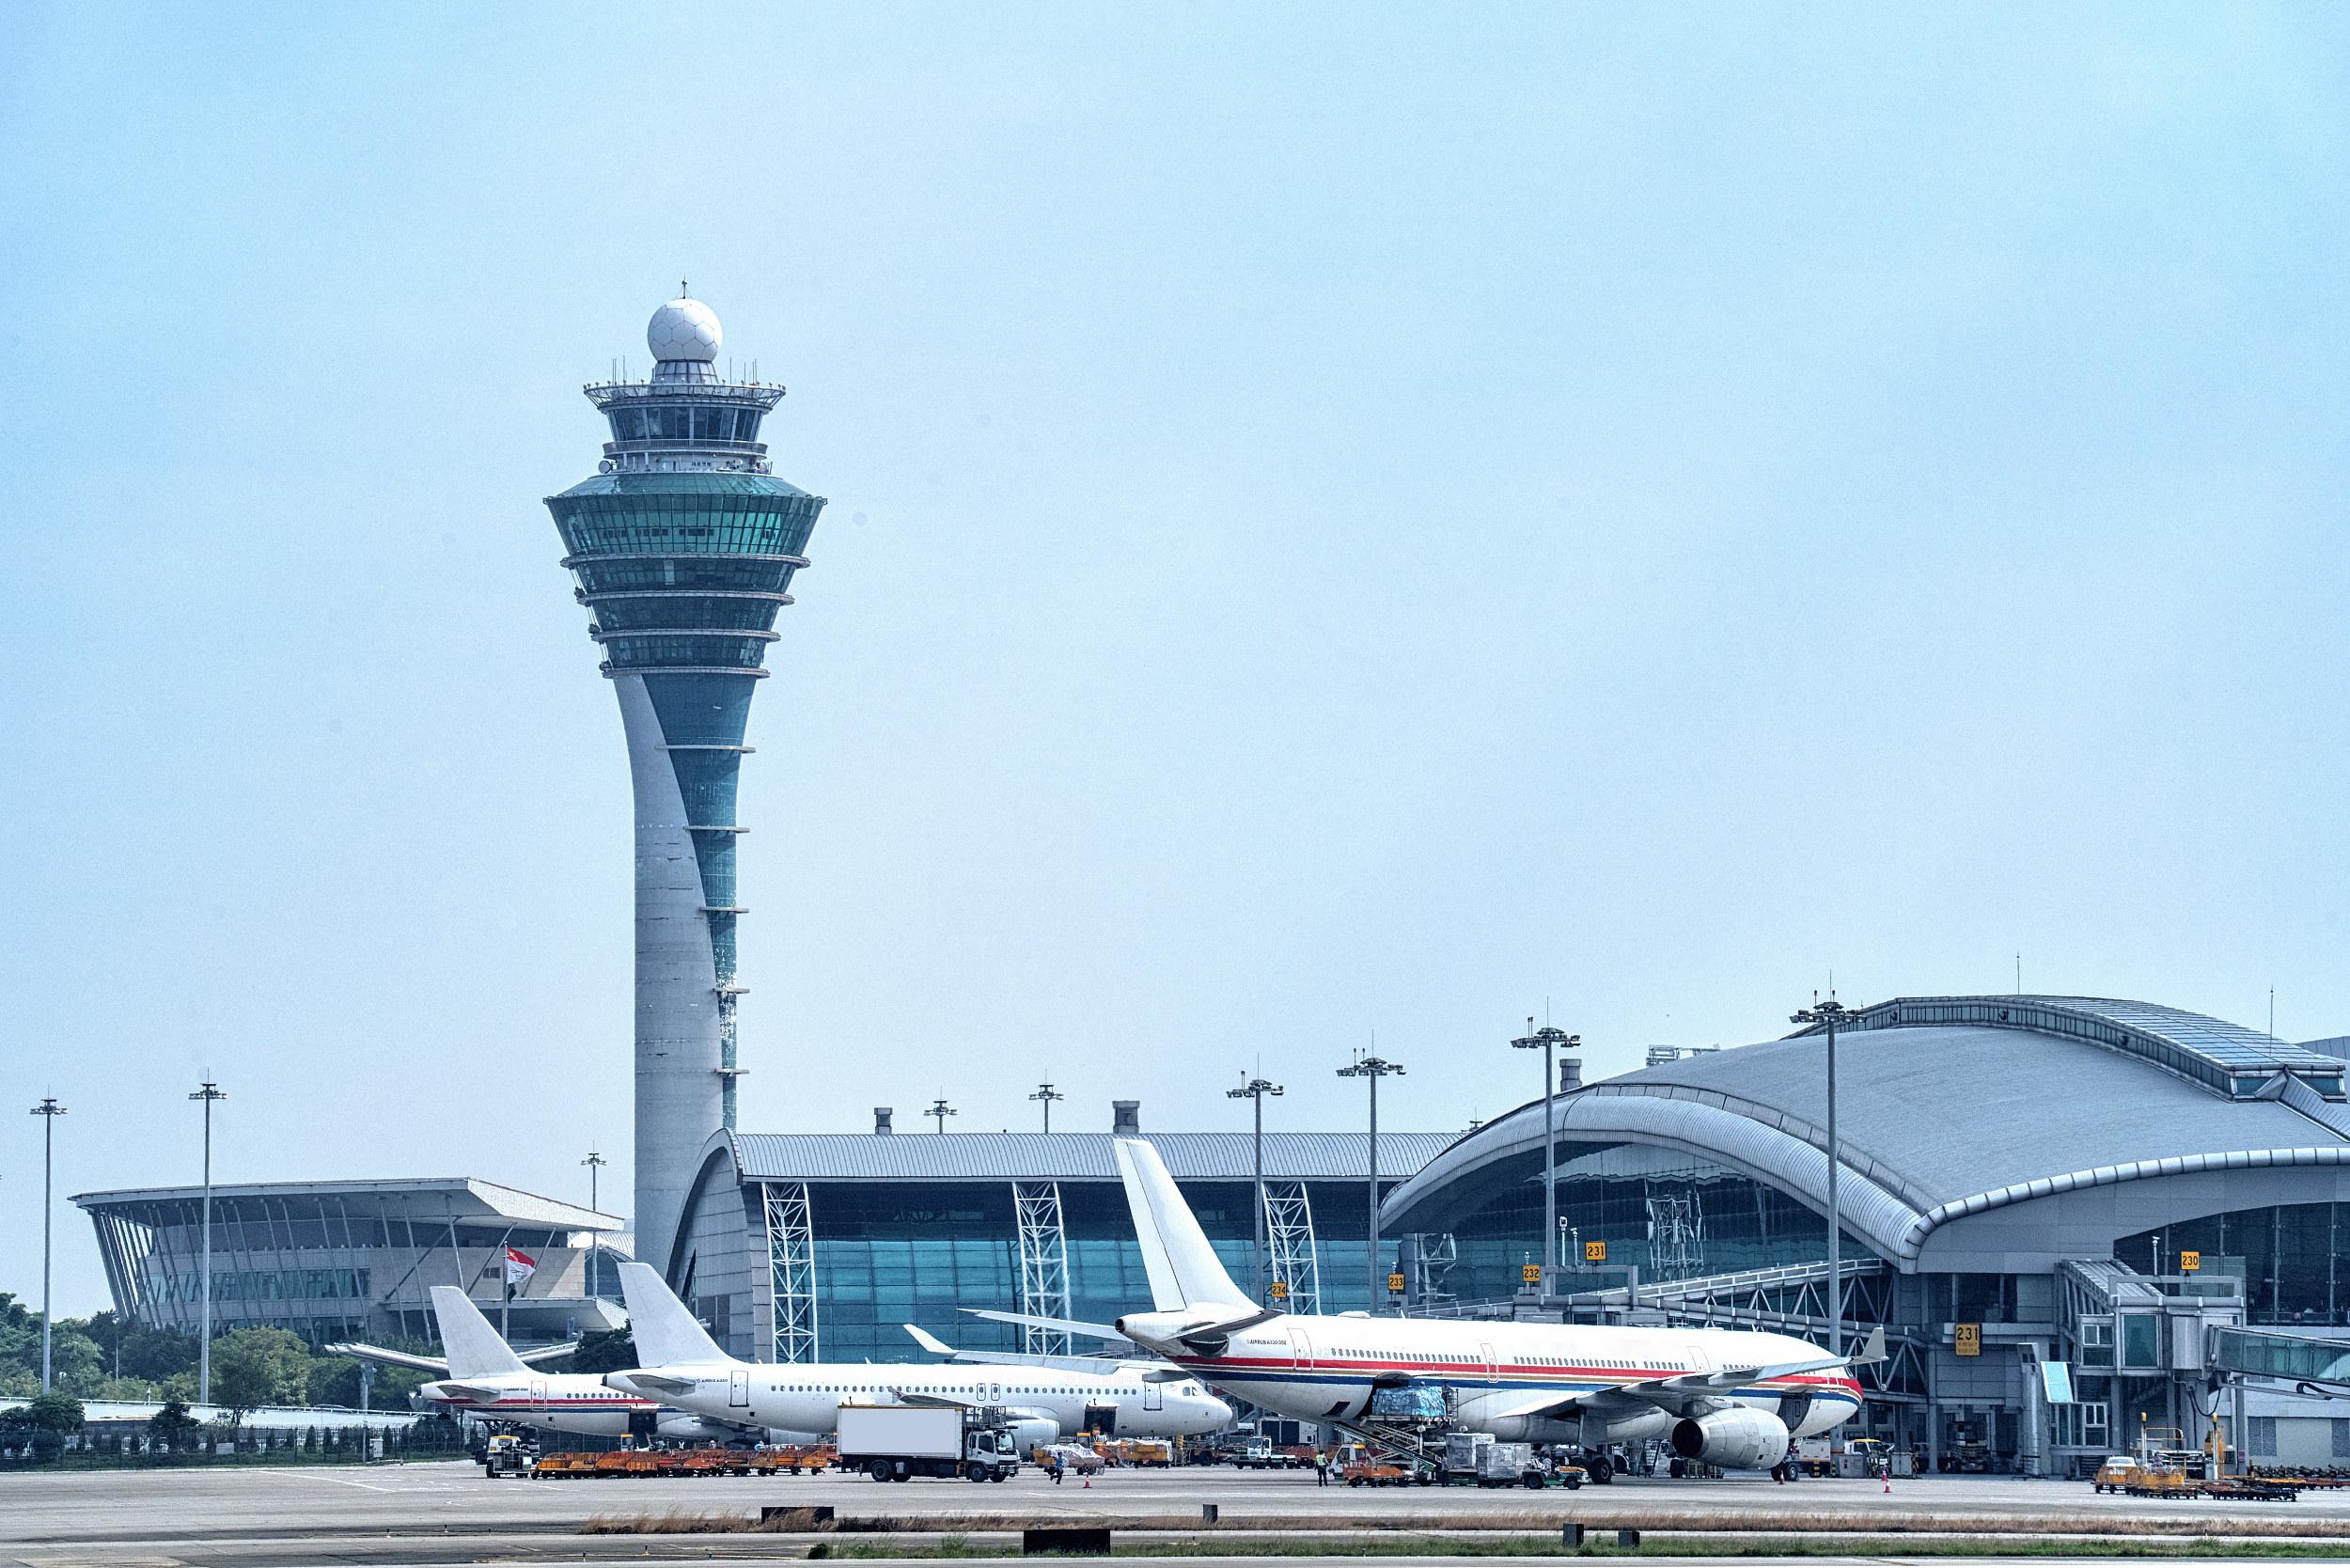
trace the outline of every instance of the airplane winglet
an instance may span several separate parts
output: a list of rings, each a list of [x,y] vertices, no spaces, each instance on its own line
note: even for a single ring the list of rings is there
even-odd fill
[[[936,1355],[951,1357],[956,1354],[955,1350],[916,1325],[908,1323],[901,1325],[925,1351]]]

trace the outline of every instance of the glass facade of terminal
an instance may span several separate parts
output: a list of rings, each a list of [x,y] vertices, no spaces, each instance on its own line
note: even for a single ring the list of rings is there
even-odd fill
[[[1604,1243],[1605,1263],[1591,1265],[1620,1277],[1629,1264],[1645,1283],[1823,1261],[1826,1255],[1825,1219],[1778,1189],[1724,1168],[1656,1149],[1627,1145],[1561,1162],[1556,1209],[1563,1231],[1560,1260],[1571,1266],[1586,1256],[1578,1248]],[[1517,1183],[1454,1226],[1455,1262],[1429,1281],[1432,1292],[1465,1300],[1507,1297],[1520,1289],[1522,1267],[1542,1261],[1544,1210],[1539,1167],[1529,1182]],[[1875,1255],[1847,1231],[1841,1251],[1848,1260]],[[1594,1287],[1621,1285],[1622,1277],[1594,1279]]]
[[[825,1360],[929,1360],[901,1325],[910,1322],[960,1349],[1017,1350],[1019,1329],[972,1317],[964,1309],[1017,1309],[1020,1294],[1020,1231],[1010,1184],[995,1183],[819,1184],[810,1193],[821,1356]],[[1150,1287],[1122,1188],[1113,1184],[1061,1183],[1059,1188],[1072,1319],[1102,1323],[1150,1305]],[[1366,1308],[1365,1183],[1309,1183],[1320,1310],[1328,1313]],[[1247,1290],[1252,1267],[1251,1184],[1184,1182],[1182,1188],[1233,1279]],[[1397,1247],[1392,1237],[1382,1243],[1382,1263],[1391,1268]]]
[[[2180,1222],[2121,1239],[2113,1248],[2114,1259],[2138,1272],[2163,1275],[2179,1273],[2181,1254],[2194,1252],[2202,1274],[2230,1276],[2241,1280],[2248,1323],[2274,1326],[2331,1326],[2350,1324],[2350,1270],[2343,1267],[2340,1246],[2350,1237],[2350,1204],[2321,1202],[2270,1206],[2235,1211]]]

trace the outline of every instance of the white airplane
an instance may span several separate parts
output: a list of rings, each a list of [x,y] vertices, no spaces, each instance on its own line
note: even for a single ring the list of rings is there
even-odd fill
[[[726,1355],[650,1265],[631,1262],[619,1264],[635,1343],[645,1368],[608,1375],[605,1383],[616,1391],[663,1399],[708,1418],[824,1432],[834,1430],[838,1407],[849,1404],[1001,1406],[1032,1429],[1017,1432],[1024,1446],[1104,1425],[1120,1435],[1167,1437],[1214,1432],[1231,1424],[1234,1413],[1189,1374],[1172,1368],[1120,1367],[1104,1373],[1033,1365],[962,1366],[893,1363],[747,1363]],[[917,1332],[926,1348],[952,1355],[951,1349]]]
[[[437,1286],[431,1291],[446,1355],[446,1377],[421,1387],[419,1396],[448,1410],[490,1420],[580,1434],[615,1436],[630,1435],[722,1440],[757,1435],[735,1423],[713,1420],[662,1404],[656,1400],[616,1392],[596,1373],[551,1374],[529,1366],[498,1334],[474,1302],[456,1287]],[[374,1347],[349,1346],[347,1353],[364,1356]]]
[[[1800,1339],[1755,1332],[1375,1318],[1362,1311],[1317,1317],[1256,1307],[1230,1279],[1151,1143],[1120,1138],[1114,1145],[1151,1282],[1154,1310],[1120,1316],[1112,1325],[1074,1324],[991,1311],[979,1315],[1130,1340],[1217,1388],[1286,1417],[1359,1431],[1375,1391],[1414,1387],[1449,1388],[1462,1425],[1505,1440],[1576,1444],[1590,1451],[1592,1479],[1609,1479],[1602,1446],[1622,1441],[1665,1436],[1682,1456],[1730,1468],[1763,1468],[1779,1463],[1793,1437],[1825,1433],[1857,1411],[1862,1394],[1849,1369],[1884,1358],[1881,1327],[1856,1356],[1828,1356]]]

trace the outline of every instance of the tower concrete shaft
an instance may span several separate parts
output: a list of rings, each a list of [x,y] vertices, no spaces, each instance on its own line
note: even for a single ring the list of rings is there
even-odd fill
[[[597,384],[584,389],[612,429],[598,475],[548,500],[596,640],[619,702],[635,804],[634,1207],[635,1255],[679,1285],[689,1264],[686,1204],[698,1150],[713,1131],[734,1127],[738,1062],[736,925],[746,915],[736,884],[737,785],[750,702],[787,589],[824,501],[774,478],[759,427],[785,393],[781,385],[717,380],[712,366],[722,336],[714,314],[683,297],[657,310],[647,335],[657,361],[649,381]]]

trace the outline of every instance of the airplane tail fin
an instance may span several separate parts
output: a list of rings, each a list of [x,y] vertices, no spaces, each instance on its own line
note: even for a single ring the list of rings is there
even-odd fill
[[[1113,1145],[1143,1255],[1155,1309],[1176,1312],[1203,1303],[1246,1307],[1250,1299],[1230,1278],[1153,1147],[1144,1139],[1117,1138]]]
[[[447,1361],[447,1376],[458,1380],[525,1372],[529,1370],[462,1290],[452,1286],[433,1286],[431,1293]]]
[[[638,1261],[619,1263],[638,1366],[650,1369],[668,1366],[730,1362],[733,1358],[722,1351],[684,1304],[671,1292],[656,1269]]]

